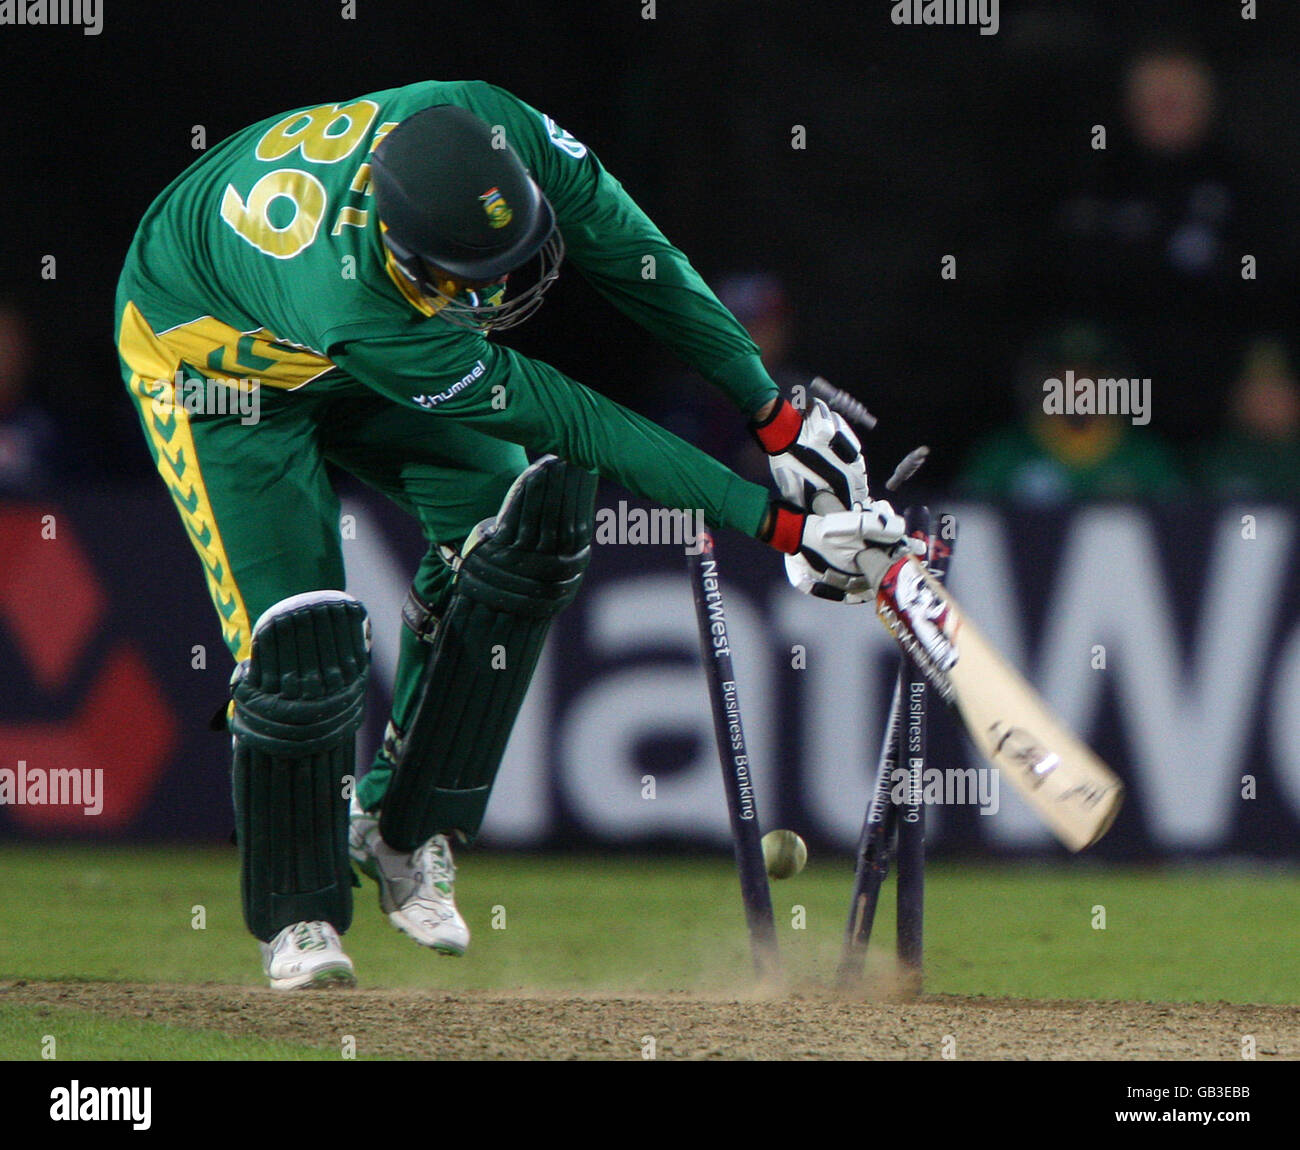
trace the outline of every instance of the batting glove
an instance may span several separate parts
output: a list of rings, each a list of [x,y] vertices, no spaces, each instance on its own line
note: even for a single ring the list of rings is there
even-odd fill
[[[865,603],[872,599],[873,593],[869,580],[864,576],[847,575],[832,568],[818,569],[803,552],[785,556],[785,566],[788,581],[802,593],[832,601],[855,605]]]
[[[820,514],[864,508],[870,501],[864,457],[857,437],[842,417],[830,410],[822,400],[816,399],[803,417],[787,400],[781,399],[765,420],[750,424],[752,433],[767,454],[774,481],[783,498],[797,507]]]
[[[879,499],[856,511],[838,511],[823,515],[801,513],[787,504],[774,504],[769,542],[786,553],[787,576],[795,589],[814,596],[840,602],[861,603],[869,601],[892,562],[905,553],[920,553],[925,544],[907,537],[904,520],[887,501]]]

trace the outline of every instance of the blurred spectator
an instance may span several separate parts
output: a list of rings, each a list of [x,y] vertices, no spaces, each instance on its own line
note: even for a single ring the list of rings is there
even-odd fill
[[[1065,247],[1063,267],[1044,271],[1063,275],[1064,307],[1082,310],[1116,327],[1164,393],[1176,391],[1181,401],[1161,406],[1159,428],[1182,440],[1202,437],[1220,419],[1231,365],[1223,355],[1258,321],[1253,281],[1242,280],[1242,259],[1250,253],[1266,262],[1279,248],[1264,239],[1262,198],[1244,164],[1216,133],[1219,92],[1209,63],[1189,46],[1167,45],[1138,51],[1125,65],[1122,84],[1122,127],[1111,126],[1106,148],[1091,153],[1076,190],[1062,203],[1057,221]]]
[[[697,376],[688,374],[665,379],[656,389],[658,401],[652,417],[676,434],[715,456],[746,478],[766,484],[771,478],[767,459],[748,433],[745,418],[717,391]],[[806,388],[815,374],[798,368],[787,359],[793,339],[793,314],[785,288],[776,276],[766,273],[728,275],[712,286],[721,301],[745,327],[757,345],[768,373],[788,398],[796,386]]]
[[[1250,342],[1231,394],[1227,428],[1206,453],[1202,481],[1213,494],[1231,498],[1250,497],[1293,501],[1300,497],[1300,388],[1292,355],[1282,339],[1260,337]]]
[[[1148,426],[1134,426],[1132,414],[1074,414],[1049,412],[1047,381],[1088,380],[1130,377],[1127,357],[1116,342],[1096,327],[1081,324],[1061,328],[1034,342],[1023,357],[1018,371],[1017,394],[1022,413],[1019,423],[985,437],[977,446],[957,485],[963,495],[1051,507],[1087,499],[1171,499],[1184,493],[1184,484],[1172,452]]]
[[[29,323],[23,313],[13,304],[0,300],[0,495],[28,495],[37,493],[45,488],[57,471],[59,435],[53,420],[31,396],[29,390],[34,359],[33,339]]]
[[[787,359],[793,335],[791,306],[785,289],[778,277],[771,274],[760,273],[749,275],[735,275],[724,278],[717,287],[718,298],[743,324],[759,348],[766,368],[776,383],[786,391],[797,383],[807,384],[809,376],[787,364]]]

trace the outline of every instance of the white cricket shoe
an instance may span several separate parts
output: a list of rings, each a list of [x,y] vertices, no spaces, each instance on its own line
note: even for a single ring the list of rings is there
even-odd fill
[[[269,943],[259,942],[263,958],[263,965],[272,989],[287,990],[354,986],[356,982],[352,962],[342,949],[338,933],[330,923],[322,921],[305,921],[285,926]]]
[[[444,954],[461,956],[469,944],[469,930],[454,902],[455,869],[449,843],[444,835],[436,835],[412,853],[403,853],[389,847],[380,836],[378,812],[365,812],[354,794],[351,805],[349,833],[349,853],[361,870],[378,883],[381,908],[395,927],[422,945]]]

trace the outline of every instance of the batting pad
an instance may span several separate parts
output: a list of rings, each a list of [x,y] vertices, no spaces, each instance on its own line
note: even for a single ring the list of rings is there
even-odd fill
[[[427,664],[407,730],[401,738],[393,778],[383,802],[379,827],[384,841],[395,850],[412,851],[435,834],[455,834],[468,841],[478,833],[504,750],[554,617],[574,599],[590,558],[597,477],[548,455],[528,468],[510,488],[498,516],[477,528],[464,549],[451,599],[433,635],[434,650]]]
[[[283,927],[301,921],[326,920],[342,933],[350,925],[352,913],[352,875],[347,846],[348,810],[344,779],[355,771],[354,739],[363,715],[369,663],[369,626],[364,606],[340,591],[319,591],[287,599],[267,610],[254,629],[251,656],[235,679],[231,723],[234,750],[233,789],[241,867],[241,892],[245,922],[255,937],[267,942]]]

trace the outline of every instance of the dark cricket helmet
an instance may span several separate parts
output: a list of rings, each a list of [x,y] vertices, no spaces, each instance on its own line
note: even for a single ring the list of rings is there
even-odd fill
[[[564,249],[551,206],[514,151],[480,117],[455,105],[438,105],[408,116],[389,132],[374,151],[371,162],[371,179],[384,241],[398,269],[420,293],[439,306],[438,315],[465,327],[499,329],[519,323],[541,305],[542,295],[557,276]],[[537,260],[537,276],[525,289],[512,292],[505,285],[508,276]],[[449,296],[439,284],[448,278],[478,286]]]

